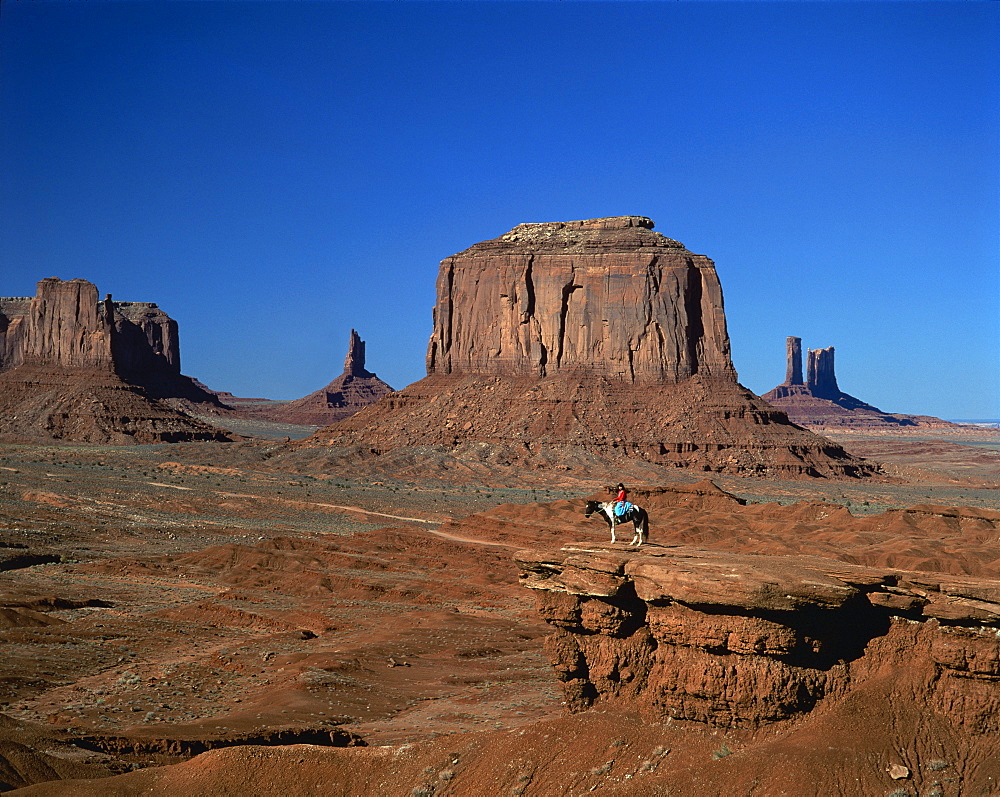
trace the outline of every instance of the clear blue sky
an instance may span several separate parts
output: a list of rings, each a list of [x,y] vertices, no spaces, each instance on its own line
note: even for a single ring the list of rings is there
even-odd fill
[[[183,372],[240,395],[295,399],[340,374],[351,327],[367,341],[368,366],[397,389],[422,377],[439,260],[521,223],[639,213],[654,219],[660,232],[715,260],[723,285],[735,365],[744,384],[760,394],[784,380],[784,337],[797,334],[808,349],[835,345],[840,388],[888,411],[966,418],[1000,416],[1000,87],[1000,2],[751,3],[65,2],[0,0],[0,295],[31,295],[41,277],[87,278],[118,299],[155,301],[180,322]]]

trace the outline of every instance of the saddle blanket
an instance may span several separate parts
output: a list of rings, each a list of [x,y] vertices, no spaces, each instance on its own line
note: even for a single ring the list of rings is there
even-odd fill
[[[616,516],[620,518],[626,518],[630,513],[633,506],[630,502],[621,502],[617,503],[614,511]]]

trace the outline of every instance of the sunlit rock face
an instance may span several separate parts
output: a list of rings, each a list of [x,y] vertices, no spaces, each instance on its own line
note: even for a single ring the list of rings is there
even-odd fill
[[[712,260],[689,252],[682,244],[653,231],[654,222],[639,215],[577,221],[523,224],[494,240],[483,242],[444,260],[439,272],[433,334],[428,347],[428,374],[488,374],[545,376],[582,370],[613,378],[674,383],[697,374],[735,378],[725,320],[721,287]]]
[[[474,245],[440,263],[433,330],[427,350],[427,377],[322,431],[305,444],[361,445],[378,452],[425,446],[500,463],[589,470],[609,465],[623,478],[638,465],[666,466],[709,471],[797,477],[867,475],[872,469],[835,445],[790,423],[787,417],[739,384],[731,359],[721,287],[712,261],[653,231],[653,221],[640,215],[521,225],[498,238]]]
[[[115,444],[231,439],[231,435],[183,413],[175,405],[220,408],[218,399],[181,374],[177,324],[153,302],[114,302],[110,295],[99,300],[96,286],[87,280],[47,278],[38,282],[36,296],[0,298],[0,434],[28,438],[40,437]]]

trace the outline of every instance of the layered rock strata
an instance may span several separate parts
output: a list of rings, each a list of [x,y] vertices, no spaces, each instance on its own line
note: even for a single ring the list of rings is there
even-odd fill
[[[427,374],[485,374],[549,376],[562,372],[588,372],[599,376],[657,383],[675,383],[696,374],[735,380],[724,313],[721,287],[712,261],[653,231],[652,219],[628,216],[593,220],[519,225],[498,239],[480,243],[443,261],[439,272],[433,330],[427,354]]]
[[[569,466],[590,467],[595,457],[627,469],[630,461],[714,471],[795,476],[864,475],[872,469],[834,444],[801,429],[739,384],[731,360],[720,284],[712,261],[653,231],[653,221],[638,215],[579,221],[521,225],[494,240],[480,243],[441,262],[426,378],[320,433],[306,444],[363,445],[376,452],[423,446],[489,449],[495,461],[531,463],[547,468],[555,457]]]
[[[243,407],[244,411],[279,422],[305,425],[324,426],[346,418],[393,392],[392,388],[374,373],[365,368],[365,343],[352,328],[343,372],[325,387],[297,400],[278,406],[265,404]]]
[[[176,323],[153,303],[113,302],[110,295],[99,301],[96,287],[88,281],[48,278],[39,282],[36,297],[0,299],[0,431],[21,435],[43,434],[55,437],[112,443],[167,441],[190,439],[229,439],[229,435],[162,404],[157,399],[178,400],[221,409],[217,398],[202,390],[180,372],[179,348]]]
[[[784,411],[794,423],[813,428],[864,428],[947,427],[956,425],[935,417],[887,413],[840,390],[836,379],[834,359],[835,347],[808,350],[806,378],[803,382],[801,366],[801,338],[789,336],[786,341],[786,380],[761,397],[768,403]]]
[[[554,630],[547,647],[570,708],[578,711],[596,703],[627,701],[657,719],[676,718],[717,726],[754,728],[778,721],[849,708],[851,702],[915,704],[955,730],[975,737],[1000,733],[1000,581],[863,566],[810,556],[766,556],[705,551],[682,546],[625,551],[585,545],[568,545],[557,551],[522,551],[517,556],[523,584],[535,592],[541,614]]]

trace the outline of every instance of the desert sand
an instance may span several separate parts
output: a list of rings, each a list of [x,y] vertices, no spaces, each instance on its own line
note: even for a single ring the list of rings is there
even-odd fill
[[[5,445],[0,454],[0,627],[5,655],[0,663],[0,783],[28,794],[312,794],[711,794],[729,782],[732,794],[845,793],[987,794],[1000,772],[991,751],[996,731],[963,729],[962,718],[891,702],[876,688],[825,696],[813,711],[757,724],[721,724],[651,715],[642,696],[599,698],[582,711],[568,699],[545,641],[551,634],[531,590],[519,583],[518,552],[573,548],[622,554],[602,523],[582,517],[584,499],[606,494],[608,482],[557,470],[498,469],[491,480],[442,460],[417,479],[402,456],[317,464],[274,441],[109,447],[59,444]],[[920,439],[843,433],[837,441],[855,453],[882,458],[888,473],[879,479],[783,481],[690,474],[664,468],[661,480],[631,487],[651,505],[651,551],[683,547],[729,554],[810,555],[878,567],[998,582],[999,456],[995,432],[967,430],[963,437]],[[988,518],[973,530],[929,533],[911,518],[950,515]],[[919,730],[882,735],[904,716]],[[895,764],[910,773],[896,781],[889,771]],[[996,700],[996,680],[984,682]]]

